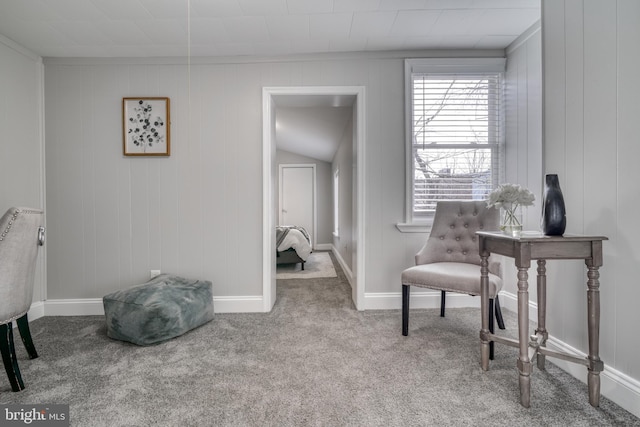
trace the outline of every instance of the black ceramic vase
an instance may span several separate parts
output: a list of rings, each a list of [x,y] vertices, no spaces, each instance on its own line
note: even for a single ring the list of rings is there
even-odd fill
[[[541,222],[542,230],[545,235],[556,236],[562,236],[566,227],[566,214],[565,205],[562,192],[559,183],[557,174],[548,174],[545,178],[545,187],[543,197],[542,217]]]

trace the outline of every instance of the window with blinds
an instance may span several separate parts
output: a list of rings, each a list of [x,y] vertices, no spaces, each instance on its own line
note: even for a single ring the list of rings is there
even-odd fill
[[[502,72],[483,72],[475,73],[466,71],[462,73],[434,73],[410,72],[411,142],[411,207],[413,217],[433,215],[438,200],[453,199],[484,199],[497,183],[499,176],[499,151],[502,135]]]

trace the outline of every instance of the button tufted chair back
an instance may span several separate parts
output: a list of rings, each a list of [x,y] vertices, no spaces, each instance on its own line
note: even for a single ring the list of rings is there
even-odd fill
[[[476,231],[483,230],[497,230],[499,223],[499,211],[494,208],[488,208],[485,201],[476,201],[460,200],[458,201],[442,201],[438,202],[430,235],[425,245],[415,257],[416,265],[440,262],[452,262],[469,263],[480,265],[480,258]]]
[[[13,391],[19,391],[25,388],[18,365],[14,347],[12,322],[16,321],[24,344],[31,359],[38,356],[32,341],[28,322],[27,313],[32,303],[32,299],[38,249],[44,242],[44,215],[42,210],[28,208],[10,208],[0,219],[0,348],[6,372]]]
[[[492,231],[499,229],[499,212],[494,208],[487,208],[485,201],[438,201],[431,231],[426,243],[415,257],[416,265],[404,270],[401,275],[402,289],[402,334],[408,336],[408,330],[410,299],[410,287],[413,286],[441,291],[441,317],[445,316],[446,292],[453,292],[471,295],[480,295],[481,291],[480,277],[481,273],[478,237],[474,234],[479,230]],[[489,330],[493,332],[494,313],[498,321],[498,326],[504,330],[504,323],[499,305],[498,294],[502,286],[500,261],[490,259],[488,260],[489,278]],[[490,342],[490,358],[493,358],[493,342]]]

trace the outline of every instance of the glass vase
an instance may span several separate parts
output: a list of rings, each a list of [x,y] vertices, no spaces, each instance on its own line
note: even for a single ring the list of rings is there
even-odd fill
[[[503,233],[510,236],[515,237],[520,237],[523,227],[522,225],[523,221],[523,217],[522,206],[518,205],[506,205],[501,208],[501,215],[500,228]]]

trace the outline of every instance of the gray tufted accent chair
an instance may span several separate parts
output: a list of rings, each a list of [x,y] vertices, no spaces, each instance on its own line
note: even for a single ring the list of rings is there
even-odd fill
[[[497,230],[499,225],[499,211],[494,208],[487,208],[485,201],[456,200],[438,202],[431,231],[426,243],[415,257],[416,266],[404,270],[401,277],[403,294],[402,309],[402,334],[408,336],[408,325],[410,286],[441,290],[441,317],[445,316],[445,306],[446,292],[454,292],[480,296],[480,265],[481,261],[476,231],[482,230],[486,231]],[[489,258],[490,329],[493,333],[494,310],[500,328],[505,329],[498,299],[498,294],[502,286],[501,264]],[[491,357],[493,360],[493,349],[491,349]]]
[[[13,391],[19,391],[24,389],[24,384],[22,380],[15,353],[12,322],[16,320],[22,340],[31,359],[38,357],[31,336],[27,315],[32,299],[38,249],[44,242],[43,211],[29,208],[10,208],[0,219],[0,348],[5,369]]]

